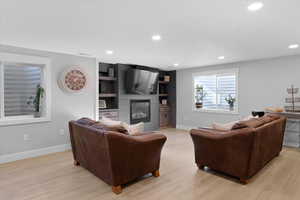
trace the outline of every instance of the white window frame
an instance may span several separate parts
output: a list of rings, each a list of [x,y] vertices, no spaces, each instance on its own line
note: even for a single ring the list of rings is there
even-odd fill
[[[193,88],[192,110],[198,112],[214,113],[227,114],[239,114],[239,97],[238,93],[239,89],[238,84],[239,73],[239,69],[237,68],[231,68],[229,69],[219,70],[205,71],[201,72],[193,73],[193,84],[192,88]],[[236,92],[235,96],[236,100],[235,108],[233,111],[220,109],[216,109],[198,108],[198,110],[195,106],[195,78],[200,76],[219,75],[225,75],[228,74],[235,74],[235,80]]]
[[[36,123],[47,122],[51,121],[51,90],[52,92],[51,83],[51,78],[50,59],[42,57],[24,55],[16,54],[4,53],[0,53],[0,110],[0,126],[16,125],[21,124],[27,124]],[[23,116],[19,116],[5,117],[4,114],[4,63],[17,63],[41,66],[43,68],[42,81],[41,85],[45,90],[45,99],[44,112],[44,116],[39,118],[35,118],[32,116],[25,115]]]

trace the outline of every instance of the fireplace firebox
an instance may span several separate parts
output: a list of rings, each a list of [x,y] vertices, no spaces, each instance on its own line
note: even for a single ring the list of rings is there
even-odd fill
[[[150,100],[130,100],[130,122],[131,124],[135,124],[141,122],[150,122],[151,120],[151,104]]]

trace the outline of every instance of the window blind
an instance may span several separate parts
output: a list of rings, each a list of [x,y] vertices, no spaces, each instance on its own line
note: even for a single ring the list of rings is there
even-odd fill
[[[11,116],[30,115],[34,113],[34,109],[32,105],[28,105],[27,103],[31,97],[35,97],[36,93],[36,88],[38,84],[41,84],[41,68],[37,66],[20,66],[16,64],[5,64],[4,67],[4,115],[7,117]]]
[[[200,76],[196,76],[194,79],[195,85],[202,85],[203,87],[204,94],[203,103],[203,108],[208,109],[230,110],[229,109],[229,105],[224,99],[230,95],[235,98],[236,96],[236,74],[232,73],[225,74],[207,75]]]

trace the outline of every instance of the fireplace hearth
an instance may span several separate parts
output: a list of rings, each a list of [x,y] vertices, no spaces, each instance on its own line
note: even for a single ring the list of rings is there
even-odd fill
[[[130,122],[131,124],[135,124],[141,122],[150,122],[151,120],[151,104],[150,100],[130,100]]]

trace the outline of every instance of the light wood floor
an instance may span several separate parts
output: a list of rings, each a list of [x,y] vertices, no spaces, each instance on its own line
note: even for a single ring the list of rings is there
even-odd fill
[[[73,162],[71,152],[58,153],[31,159],[24,160],[0,165],[0,200],[47,200],[113,200],[117,199],[124,200],[130,199],[157,200],[188,200],[193,199],[202,200],[222,200],[226,199],[233,200],[300,200],[300,150],[285,148],[281,155],[268,164],[261,172],[254,177],[248,185],[241,185],[233,179],[209,172],[198,170],[194,162],[193,148],[191,138],[187,132],[173,129],[161,130],[169,138],[164,148],[161,161],[161,176],[158,178],[150,177],[144,178],[139,181],[125,187],[123,191],[120,195],[116,195],[111,192],[111,187],[106,184],[83,168],[73,166]]]

